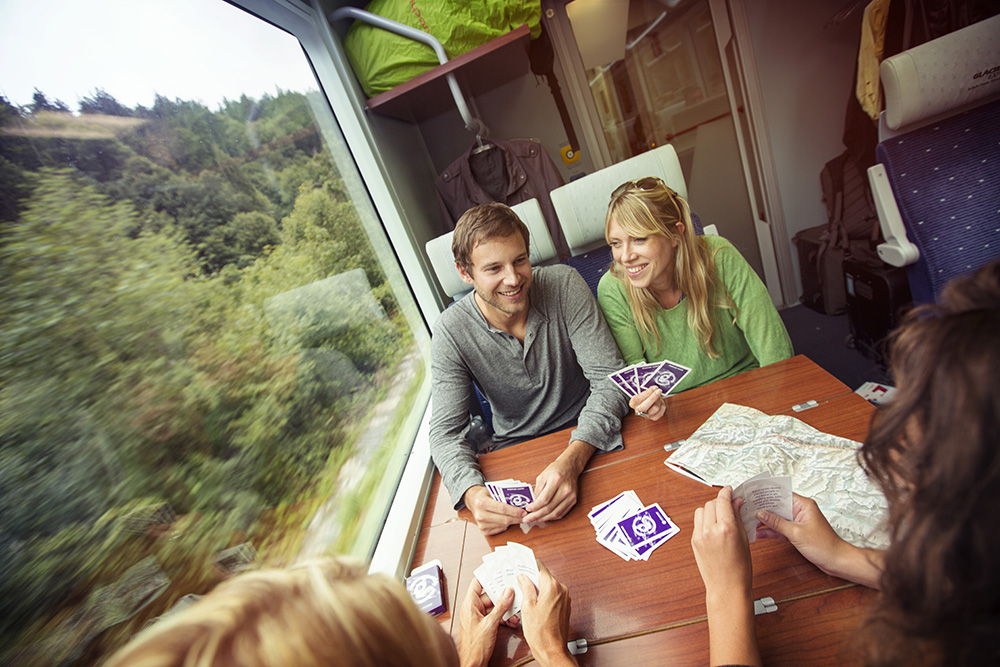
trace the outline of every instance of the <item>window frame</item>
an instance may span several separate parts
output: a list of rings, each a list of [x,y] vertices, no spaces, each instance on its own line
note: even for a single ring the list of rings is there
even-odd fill
[[[227,2],[289,33],[299,41],[314,71],[321,91],[330,106],[334,127],[319,123],[324,133],[331,132],[346,146],[361,178],[351,193],[355,199],[368,198],[381,223],[381,238],[376,240],[391,247],[417,304],[426,332],[430,334],[428,323],[434,320],[441,311],[433,282],[420,263],[408,229],[384,171],[363,112],[364,105],[345,56],[333,34],[317,0],[310,0],[310,6],[291,0],[218,0]],[[370,571],[401,577],[407,575],[415,550],[433,479],[434,467],[430,455],[428,434],[429,430],[430,400],[414,409],[423,411],[419,428],[370,561]],[[349,188],[352,180],[343,175]],[[376,234],[380,231],[368,229],[369,235]]]

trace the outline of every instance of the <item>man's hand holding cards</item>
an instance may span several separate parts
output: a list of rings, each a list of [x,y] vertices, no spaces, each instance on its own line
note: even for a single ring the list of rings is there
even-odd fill
[[[690,371],[691,369],[668,360],[658,362],[634,364],[608,376],[615,385],[630,397],[629,405],[640,416],[656,420],[663,416],[666,406],[660,399],[668,395]]]

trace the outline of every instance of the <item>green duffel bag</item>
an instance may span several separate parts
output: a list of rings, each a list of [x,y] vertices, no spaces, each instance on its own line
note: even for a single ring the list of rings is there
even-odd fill
[[[519,0],[512,2],[496,0],[374,0],[365,9],[374,14],[427,32],[440,40],[450,60],[524,24],[529,26],[532,38],[539,37],[541,12],[539,0]],[[364,91],[370,97],[391,89],[440,64],[432,48],[427,45],[356,20],[349,29],[344,41],[345,52]]]

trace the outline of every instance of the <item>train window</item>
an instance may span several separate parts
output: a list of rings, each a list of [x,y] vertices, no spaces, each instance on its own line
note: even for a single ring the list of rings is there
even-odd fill
[[[145,625],[184,605],[236,572],[262,564],[280,565],[325,551],[370,556],[428,397],[427,332],[349,153],[298,40],[272,25],[219,1],[47,3],[44,10],[24,0],[0,7],[0,318],[0,613],[0,662],[7,664],[96,664]]]

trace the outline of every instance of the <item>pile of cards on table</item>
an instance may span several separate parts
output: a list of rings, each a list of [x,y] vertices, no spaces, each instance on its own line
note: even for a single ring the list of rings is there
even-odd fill
[[[595,506],[588,515],[597,535],[597,541],[625,560],[648,560],[651,552],[681,530],[674,524],[657,503],[645,507],[633,490],[629,490],[622,493],[608,501]]]
[[[506,588],[512,588],[514,592],[513,606],[502,616],[505,621],[512,615],[520,613],[523,595],[517,583],[517,575],[525,573],[537,588],[539,584],[539,573],[533,551],[529,547],[509,541],[506,546],[497,547],[493,552],[484,556],[482,565],[473,572],[491,600],[497,604]]]
[[[487,481],[485,484],[494,499],[499,502],[522,508],[534,500],[533,491],[531,485],[514,479],[509,479],[493,482]]]
[[[665,396],[689,373],[691,369],[667,360],[657,362],[635,364],[613,373],[608,376],[614,384],[630,397],[640,393],[654,384],[660,387]]]

